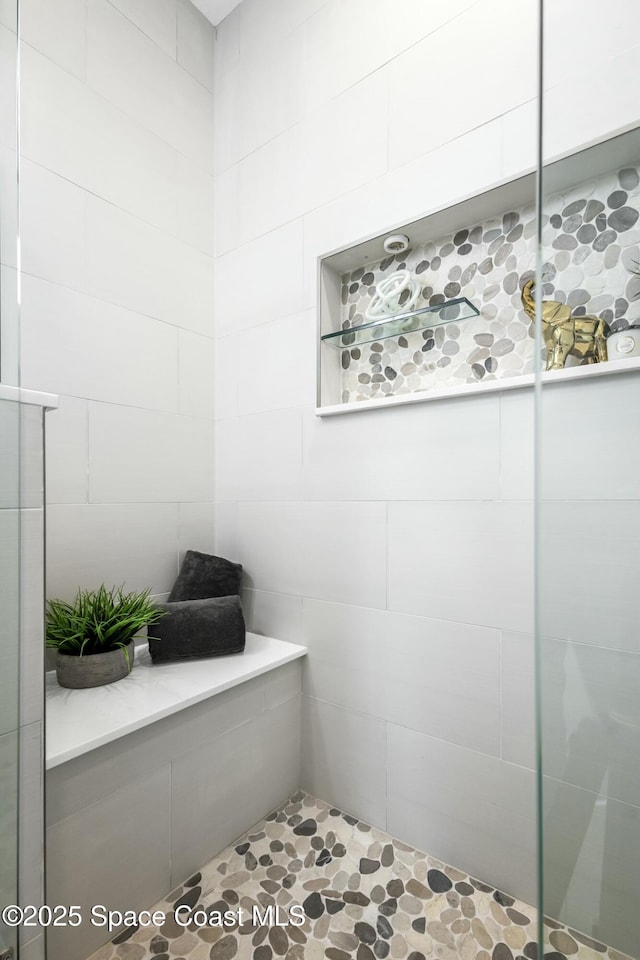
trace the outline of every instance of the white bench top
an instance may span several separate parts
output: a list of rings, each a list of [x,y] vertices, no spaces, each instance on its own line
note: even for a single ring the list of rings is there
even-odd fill
[[[144,647],[137,648],[133,673],[118,682],[90,689],[74,690],[59,687],[53,671],[46,678],[46,767],[52,768],[123,736],[299,658],[306,654],[306,647],[271,638],[247,633],[245,652],[226,656],[153,665],[148,652]]]

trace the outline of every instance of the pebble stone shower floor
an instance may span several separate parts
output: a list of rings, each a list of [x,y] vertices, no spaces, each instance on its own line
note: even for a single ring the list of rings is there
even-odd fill
[[[92,955],[91,960],[269,960],[385,960],[428,960],[537,960],[536,910],[304,793],[299,793],[244,835],[154,907],[168,916],[162,927],[130,928]],[[210,911],[242,911],[241,917],[251,917],[256,906],[263,916],[265,907],[278,905],[284,914],[294,905],[302,905],[306,916],[301,926],[254,925],[248,921],[234,927],[202,926],[184,929],[175,922],[172,911],[181,904]],[[554,921],[548,921],[546,960],[629,960],[624,955]]]

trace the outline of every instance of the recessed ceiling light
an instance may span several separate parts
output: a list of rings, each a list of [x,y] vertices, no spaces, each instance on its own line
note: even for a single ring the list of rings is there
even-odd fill
[[[408,249],[409,243],[409,238],[405,235],[398,234],[396,235],[391,235],[385,239],[383,245],[386,252],[390,254],[396,254],[404,252]]]

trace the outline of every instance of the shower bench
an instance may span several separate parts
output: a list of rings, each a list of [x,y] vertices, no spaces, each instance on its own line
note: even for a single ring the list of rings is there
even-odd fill
[[[47,903],[80,906],[84,917],[89,917],[92,905],[103,904],[109,909],[143,909],[152,906],[299,787],[301,663],[306,647],[248,633],[245,653],[225,657],[152,665],[147,649],[138,648],[133,674],[118,683],[88,690],[67,690],[58,686],[54,673],[47,676],[46,764],[47,768]],[[83,960],[115,934],[85,922],[79,927],[49,930],[50,960]]]

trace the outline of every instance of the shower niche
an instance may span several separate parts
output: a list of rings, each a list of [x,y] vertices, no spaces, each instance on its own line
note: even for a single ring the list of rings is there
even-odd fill
[[[537,227],[535,174],[531,172],[409,222],[318,258],[318,375],[316,412],[322,416],[459,395],[533,385],[536,363],[535,323],[522,306],[521,291],[527,280],[536,278]],[[545,169],[547,199],[541,225],[542,299],[557,301],[574,320],[590,315],[604,320],[609,334],[640,324],[640,164],[640,131],[637,127],[558,159]],[[640,368],[640,356],[623,359],[618,351],[605,362],[586,364],[570,355],[564,368],[543,373],[544,379],[577,379]]]

